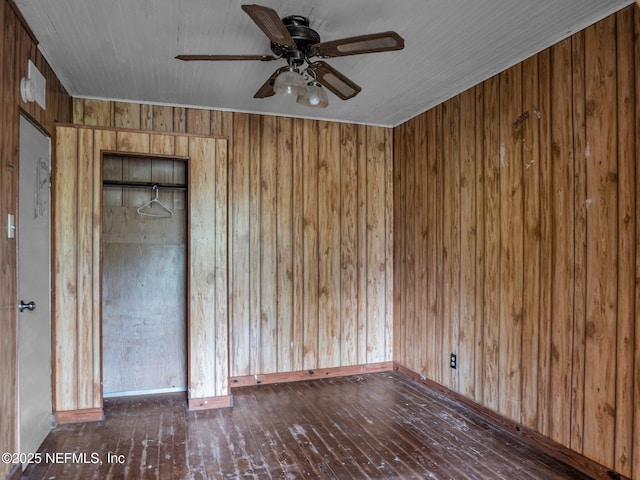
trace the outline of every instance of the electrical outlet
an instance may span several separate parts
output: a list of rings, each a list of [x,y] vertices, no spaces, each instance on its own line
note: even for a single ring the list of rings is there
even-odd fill
[[[450,366],[452,369],[456,369],[457,367],[457,355],[453,353],[451,353],[450,360]]]

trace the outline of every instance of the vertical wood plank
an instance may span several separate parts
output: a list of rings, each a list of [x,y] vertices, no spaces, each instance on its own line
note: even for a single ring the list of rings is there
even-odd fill
[[[249,222],[250,226],[249,253],[250,288],[248,293],[251,331],[250,345],[251,351],[251,364],[252,372],[262,372],[260,355],[261,333],[261,295],[260,288],[261,277],[260,273],[262,256],[261,249],[261,146],[261,118],[257,115],[249,115],[249,135],[250,139],[249,152],[249,187],[250,191],[249,202]]]
[[[551,119],[552,115],[551,102],[551,48],[539,53],[539,83],[540,105],[540,195],[541,216],[540,225],[541,249],[540,268],[541,272],[540,291],[540,320],[538,346],[538,431],[548,436],[550,424],[549,417],[551,346],[551,312],[552,284],[551,280],[553,263],[552,250],[552,241],[551,212],[553,208],[552,200],[551,149]]]
[[[385,217],[378,213],[384,211],[386,198],[385,191],[385,129],[378,127],[367,127],[368,150],[367,157],[367,247],[369,279],[367,294],[368,312],[367,353],[368,351],[367,363],[385,361],[385,337],[378,334],[385,331],[386,291],[385,277],[386,273],[385,243],[386,239],[385,230]]]
[[[186,130],[188,133],[197,134],[209,135],[211,130],[211,115],[209,110],[197,109],[191,108],[187,110],[186,119]]]
[[[76,250],[77,238],[77,184],[74,180],[77,176],[78,134],[76,128],[58,127],[56,131],[56,161],[54,175],[54,187],[53,204],[56,214],[56,221],[53,226],[53,238],[56,254],[54,258],[54,283],[56,290],[54,310],[55,368],[55,388],[54,411],[77,409],[78,356],[77,343],[78,339],[77,322],[77,254]]]
[[[499,411],[511,419],[520,421],[521,403],[521,374],[520,370],[522,341],[522,316],[523,268],[522,179],[521,125],[518,120],[522,114],[522,94],[521,65],[519,64],[500,74],[501,99],[500,132],[500,251],[500,324],[499,357]]]
[[[216,304],[217,255],[216,251],[216,218],[211,213],[211,206],[216,204],[216,149],[214,143],[198,137],[190,137],[189,142],[190,167],[189,186],[190,207],[189,224],[189,250],[190,254],[189,279],[190,296],[188,309],[190,322],[189,327],[189,398],[211,397],[220,394],[216,377],[216,362],[221,353],[217,351],[216,332],[216,323],[225,320],[217,317]]]
[[[92,315],[94,311],[93,304],[94,282],[93,265],[93,227],[94,161],[93,157],[94,149],[93,129],[78,129],[77,176],[70,181],[77,181],[77,198],[73,200],[77,205],[77,215],[75,220],[77,227],[76,251],[77,273],[76,283],[77,287],[77,327],[78,370],[77,374],[78,382],[78,390],[77,409],[93,408],[93,328]]]
[[[384,219],[385,221],[384,232],[385,241],[384,250],[380,255],[385,259],[384,266],[384,293],[385,297],[384,302],[384,338],[385,344],[384,357],[384,361],[389,361],[393,359],[393,330],[394,326],[393,311],[393,265],[392,261],[393,249],[393,135],[393,131],[388,128],[383,128],[384,140],[384,171],[383,175],[384,185]]]
[[[476,218],[476,234],[475,239],[476,243],[475,314],[474,320],[475,332],[475,344],[474,379],[475,389],[474,400],[481,404],[483,398],[484,386],[483,377],[484,373],[484,300],[485,296],[484,285],[485,251],[484,243],[485,239],[485,221],[484,210],[485,176],[483,166],[484,142],[484,88],[482,84],[474,88],[475,115],[476,191]]]
[[[446,169],[445,165],[444,144],[444,135],[443,109],[442,104],[435,109],[434,135],[436,168],[434,180],[435,198],[434,232],[435,240],[433,248],[436,268],[435,274],[436,296],[435,333],[435,340],[433,354],[434,379],[443,384],[449,364],[438,360],[446,358],[448,345],[442,343],[445,336],[444,330],[449,327],[445,324],[444,313],[444,262],[442,261],[444,249],[444,230],[445,226],[444,211],[444,182]]]
[[[318,285],[319,290],[318,311],[319,322],[318,329],[318,360],[320,365],[331,367],[339,366],[340,358],[341,327],[340,306],[340,157],[339,124],[328,122],[320,122],[318,153],[319,158],[318,179],[318,244],[319,252]]]
[[[428,218],[427,211],[428,207],[427,182],[428,168],[426,115],[422,114],[415,119],[415,154],[416,164],[415,175],[416,179],[415,202],[415,208],[417,212],[416,225],[416,244],[417,248],[415,253],[416,273],[416,313],[417,327],[414,336],[416,340],[416,345],[413,357],[413,369],[418,372],[424,372],[429,354],[427,346],[430,339],[427,335],[428,311],[428,301],[427,297],[428,285],[427,239],[428,233]]]
[[[403,344],[404,332],[406,328],[403,314],[404,304],[404,298],[402,294],[404,286],[403,278],[405,269],[403,261],[404,247],[404,230],[405,210],[403,205],[404,191],[403,179],[404,175],[404,167],[407,163],[404,155],[406,122],[394,128],[394,166],[393,173],[395,214],[393,220],[393,227],[395,232],[393,257],[394,275],[394,316],[396,320],[394,326],[394,361],[400,364],[410,366],[408,359],[404,353]],[[365,300],[362,304],[359,314],[362,316],[367,307],[366,300],[366,282],[365,284]],[[362,206],[366,208],[366,189]],[[366,269],[366,257],[360,260]],[[363,251],[366,253],[366,242]],[[366,215],[362,216],[366,221]],[[366,229],[366,222],[364,228]]]
[[[571,361],[571,336],[573,329],[573,289],[564,287],[573,284],[574,234],[574,225],[566,220],[574,217],[574,164],[573,143],[571,133],[571,87],[570,83],[571,59],[571,40],[565,40],[551,48],[552,81],[551,102],[553,109],[551,131],[552,152],[551,163],[552,187],[551,235],[553,261],[551,299],[552,310],[551,331],[550,393],[549,412],[551,438],[565,445],[569,444],[570,435]]]
[[[635,106],[637,98],[634,81],[633,21],[634,13],[633,9],[624,9],[616,14],[617,90],[618,193],[617,220],[618,241],[617,312],[616,369],[615,441],[614,452],[615,470],[624,475],[632,477],[632,463],[634,455],[640,455],[640,445],[636,446],[634,454],[633,431],[633,422],[628,420],[634,417],[633,392],[634,358],[634,348],[638,348],[634,339],[634,330],[640,328],[636,321],[634,299],[635,268],[637,249],[635,242],[635,233],[637,221],[635,191],[638,186],[635,179],[637,160],[635,148],[637,126],[635,114]]]
[[[358,319],[357,334],[357,364],[366,364],[367,354],[367,285],[368,281],[367,246],[367,185],[368,181],[367,172],[367,134],[365,125],[358,125],[356,128],[357,184],[357,244],[356,248],[358,258],[357,287],[357,315]],[[394,294],[399,291],[394,288]]]
[[[154,106],[150,104],[140,104],[140,129],[149,131],[153,129],[153,110]]]
[[[72,102],[73,102],[72,109],[72,113],[73,123],[75,124],[84,125],[84,99],[74,98]]]
[[[293,142],[292,119],[281,117],[277,119],[276,129],[277,150],[275,158],[276,232],[277,311],[277,343],[278,347],[277,362],[277,371],[293,371],[293,288],[293,204],[292,200],[293,190],[293,165],[292,146]]]
[[[152,130],[157,131],[173,131],[173,107],[168,106],[164,106],[154,105],[152,112]]]
[[[454,345],[458,354],[459,366],[458,390],[470,398],[475,398],[475,380],[476,340],[475,336],[476,302],[477,253],[476,248],[478,227],[476,221],[476,203],[477,197],[475,120],[476,122],[475,101],[475,89],[470,89],[460,95],[460,170],[459,191],[460,213],[460,280],[459,293],[460,301],[458,346]]]
[[[260,252],[260,295],[261,303],[260,317],[261,321],[259,350],[260,354],[260,371],[264,373],[272,373],[277,371],[278,339],[278,295],[277,272],[277,141],[276,118],[264,116],[262,119],[260,169],[260,239],[261,243]]]
[[[88,126],[93,126],[112,127],[113,125],[112,118],[113,104],[111,102],[103,100],[85,99],[83,103],[83,107],[82,124]]]
[[[223,111],[209,111],[210,131],[210,135],[223,135],[222,130],[223,132],[223,122],[224,124],[223,115]],[[233,116],[235,114],[232,112],[227,112]]]
[[[93,173],[94,171],[93,184],[93,263],[92,267],[93,277],[93,311],[92,315],[93,327],[92,351],[93,371],[92,379],[93,389],[93,408],[102,408],[102,334],[101,330],[102,324],[102,282],[100,276],[102,272],[102,190],[102,151],[116,151],[116,132],[112,130],[94,130]]]
[[[229,343],[228,330],[228,275],[227,271],[228,259],[227,248],[228,242],[227,187],[228,183],[227,172],[228,165],[227,148],[227,141],[222,139],[209,139],[204,140],[208,145],[207,150],[215,152],[213,156],[205,160],[213,164],[215,179],[215,196],[214,200],[215,224],[214,223],[215,249],[213,255],[215,263],[215,278],[214,282],[215,288],[215,324],[214,328],[215,338],[215,362],[214,366],[215,380],[215,396],[229,395],[229,362],[228,347]]]
[[[355,125],[349,124],[340,124],[340,153],[341,157],[340,172],[341,184],[340,195],[340,316],[342,320],[341,335],[340,365],[344,366],[357,364],[358,332],[357,273],[357,260],[358,256],[357,245],[358,208],[357,203],[358,184],[357,169],[357,129]]]
[[[426,112],[427,162],[426,188],[427,192],[427,222],[428,228],[426,242],[426,256],[429,267],[427,273],[427,302],[426,329],[427,343],[426,348],[429,353],[425,365],[423,374],[435,380],[437,378],[435,353],[438,340],[436,327],[439,321],[438,309],[440,293],[438,286],[438,253],[437,242],[439,230],[438,231],[437,213],[439,202],[437,184],[439,167],[437,151],[437,140],[435,135],[436,127],[436,109]]]
[[[140,129],[140,104],[125,102],[114,102],[113,110],[114,112],[114,119],[113,126],[117,128]]]
[[[247,295],[250,290],[250,279],[251,275],[250,262],[251,251],[250,246],[250,204],[248,200],[250,196],[250,161],[249,116],[245,114],[235,114],[234,119],[234,149],[230,172],[230,244],[234,245],[230,265],[231,270],[230,287],[230,301],[231,317],[230,328],[231,342],[230,346],[231,366],[230,376],[250,375],[251,371],[250,305],[247,301]]]
[[[500,226],[499,209],[501,200],[499,187],[500,171],[499,118],[497,109],[500,101],[499,88],[499,77],[494,77],[484,82],[485,141],[484,148],[485,196],[485,234],[484,243],[485,247],[484,280],[485,291],[484,308],[484,356],[483,360],[484,370],[484,395],[483,402],[485,406],[497,410],[499,399],[498,383],[499,379],[499,354],[498,350],[499,334],[499,317],[500,313],[499,296],[495,293],[500,291]]]
[[[293,370],[298,371],[304,369],[304,305],[305,301],[304,278],[304,193],[303,185],[304,157],[303,150],[307,147],[304,143],[304,121],[300,119],[293,119],[292,162],[292,176],[293,190],[292,194],[293,264],[293,308],[292,312],[293,318]]]
[[[409,362],[409,352],[413,352],[415,347],[416,311],[416,289],[415,280],[416,270],[415,257],[416,243],[415,239],[416,229],[416,210],[413,206],[415,201],[416,178],[415,165],[415,123],[413,119],[405,123],[403,130],[404,147],[402,153],[404,161],[405,160],[402,177],[403,193],[401,200],[403,208],[406,213],[403,226],[404,238],[402,250],[403,278],[404,307],[401,314],[403,319],[403,330],[398,341],[401,345],[402,358]]]
[[[574,204],[575,214],[574,283],[574,317],[572,367],[571,432],[570,447],[576,451],[582,453],[583,442],[584,394],[584,379],[587,366],[585,357],[586,287],[586,226],[587,222],[586,213],[587,206],[586,175],[585,105],[584,33],[580,32],[572,37],[573,115],[573,138],[575,162],[574,182],[575,186],[575,197]]]
[[[636,325],[634,342],[635,350],[633,369],[634,369],[633,378],[634,400],[633,404],[634,416],[630,422],[633,426],[633,439],[634,451],[631,459],[632,471],[633,476],[640,477],[640,454],[638,450],[640,443],[640,332],[637,321],[640,316],[640,281],[636,280],[640,277],[640,222],[637,217],[640,213],[640,168],[637,163],[640,158],[640,138],[635,135],[635,170],[634,174],[635,182],[635,240],[636,257],[635,262],[635,273],[636,277],[634,299]],[[640,84],[640,76],[637,72],[640,64],[640,42],[638,36],[640,32],[640,14],[637,6],[634,11],[634,27],[633,31],[635,36],[634,46],[635,82],[635,117],[633,126],[635,132],[640,126]]]
[[[522,352],[521,360],[522,376],[522,423],[532,428],[537,428],[538,410],[538,348],[540,309],[540,273],[541,251],[540,200],[540,167],[539,128],[541,115],[538,91],[538,57],[533,57],[522,63],[522,108],[529,116],[522,124],[522,159],[524,218],[523,228],[524,232],[523,279]]]
[[[597,358],[598,362],[591,369],[585,380],[585,403],[584,454],[603,464],[614,465],[616,388],[615,377],[612,372],[616,371],[616,337],[611,333],[616,331],[618,238],[617,231],[618,184],[616,103],[608,100],[616,97],[616,57],[610,53],[615,51],[615,17],[610,17],[585,30],[586,70],[588,74],[586,80],[586,138],[588,147],[587,166],[587,259],[586,352],[586,358]]]
[[[442,344],[444,349],[443,354],[445,359],[449,357],[450,353],[458,353],[458,346],[460,311],[460,199],[459,195],[460,187],[460,97],[456,96],[443,104],[443,152],[445,160],[443,216],[444,220],[443,241],[443,249],[444,287],[443,294],[444,306],[443,319],[446,324],[443,330]],[[444,371],[443,384],[458,392],[458,369],[446,368],[446,360],[442,361]]]
[[[318,175],[319,171],[318,152],[319,127],[317,121],[307,120],[304,125],[303,138],[304,148],[302,180],[304,193],[303,204],[303,246],[304,250],[303,259],[303,286],[305,294],[305,300],[303,309],[304,327],[304,356],[303,361],[305,369],[318,368],[318,320],[319,296],[318,273],[319,268],[318,231]]]
[[[220,135],[227,138],[232,138],[234,134],[233,129],[233,118],[236,114],[232,112],[225,111],[220,113]],[[212,127],[211,129],[213,135],[216,131],[213,126],[214,122],[212,116]]]
[[[171,131],[178,133],[186,133],[186,114],[187,108],[183,107],[173,107],[173,128]]]

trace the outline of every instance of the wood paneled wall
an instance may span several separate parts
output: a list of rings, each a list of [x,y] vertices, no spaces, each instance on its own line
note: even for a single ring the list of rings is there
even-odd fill
[[[19,17],[9,1],[3,0],[0,4],[0,23],[3,27],[0,37],[0,120],[0,233],[0,319],[0,400],[0,452],[14,452],[17,446],[16,373],[17,272],[17,242],[13,239],[7,239],[7,217],[8,213],[17,214],[18,178],[19,113],[23,111],[48,134],[52,134],[54,121],[67,122],[71,121],[72,101],[36,47],[37,43]],[[32,61],[46,78],[47,89],[46,93],[47,109],[43,110],[35,104],[26,104],[21,101],[19,87],[20,79],[27,74],[28,59]],[[0,464],[0,478],[4,478],[12,465]]]
[[[394,129],[394,321],[395,361],[557,441],[623,475],[640,478],[640,223],[640,170],[637,163],[640,150],[640,6],[631,6]],[[450,352],[457,353],[458,369],[449,368]]]
[[[229,138],[229,208],[230,376],[239,376],[384,362],[392,360],[392,130],[384,128],[206,110],[77,99],[74,103],[74,122],[80,124],[221,135]]]
[[[53,184],[54,297],[54,412],[100,411],[102,404],[101,367],[101,243],[102,152],[154,156],[163,155],[189,159],[188,188],[189,192],[188,223],[189,233],[188,292],[189,351],[188,368],[190,401],[228,396],[227,257],[227,140],[218,138],[130,131],[60,126],[56,129],[55,162]]]

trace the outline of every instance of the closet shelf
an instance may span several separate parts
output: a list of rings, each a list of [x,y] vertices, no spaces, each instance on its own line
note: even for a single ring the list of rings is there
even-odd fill
[[[187,186],[184,184],[169,183],[147,182],[128,181],[108,180],[103,180],[103,186],[109,188],[127,188],[144,189],[146,188],[151,189],[155,188],[159,190],[186,190]]]

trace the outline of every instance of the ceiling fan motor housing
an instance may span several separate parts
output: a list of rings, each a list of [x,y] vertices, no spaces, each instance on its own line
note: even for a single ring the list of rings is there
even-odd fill
[[[275,55],[287,58],[290,64],[300,65],[304,63],[305,57],[312,56],[310,47],[315,44],[320,43],[320,36],[316,31],[309,27],[309,20],[305,17],[297,15],[284,17],[282,20],[298,49],[292,49],[288,47],[271,43],[271,49]]]

